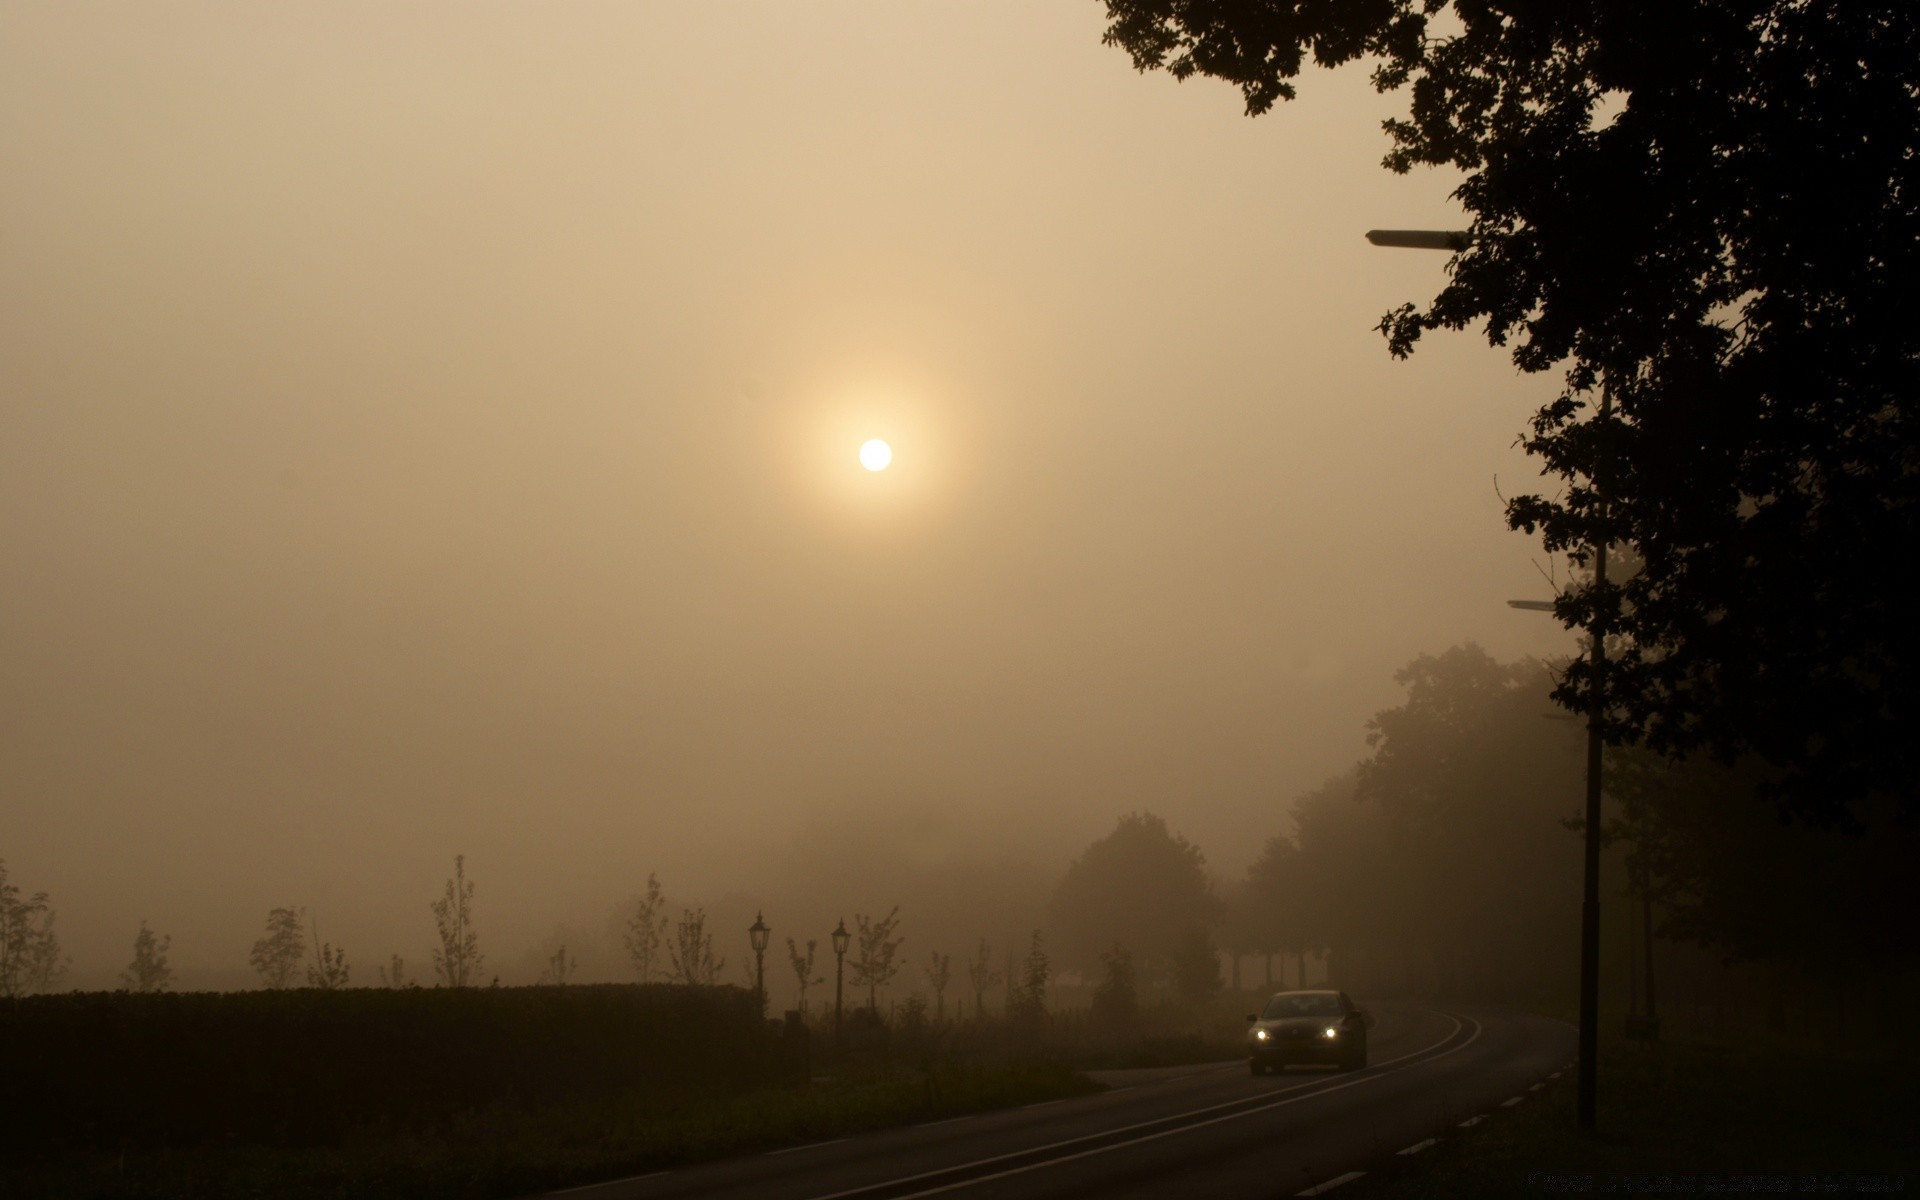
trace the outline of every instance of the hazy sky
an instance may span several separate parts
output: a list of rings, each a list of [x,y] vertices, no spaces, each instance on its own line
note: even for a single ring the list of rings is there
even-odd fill
[[[1283,825],[1287,801],[1363,755],[1365,719],[1400,696],[1390,674],[1413,655],[1472,637],[1503,658],[1565,651],[1569,634],[1502,601],[1548,594],[1531,540],[1504,530],[1496,489],[1525,490],[1535,475],[1512,441],[1552,381],[1524,378],[1474,334],[1437,339],[1395,364],[1372,327],[1383,311],[1441,286],[1444,255],[1369,248],[1366,228],[1458,225],[1447,176],[1392,177],[1364,70],[1307,76],[1301,100],[1251,121],[1228,86],[1141,75],[1101,41],[1103,6],[1079,2],[120,4],[0,1],[0,852],[17,884],[51,892],[78,984],[107,983],[143,918],[174,937],[174,962],[208,980],[239,971],[270,906],[310,905],[365,978],[394,950],[425,967],[432,899],[458,851],[469,857],[492,961],[508,965],[561,922],[592,928],[653,869],[680,900],[765,904],[777,937],[898,902],[894,882],[977,861],[1049,878],[1122,812],[1151,807],[1233,874]],[[855,457],[865,437],[894,443],[894,467],[869,475]]]

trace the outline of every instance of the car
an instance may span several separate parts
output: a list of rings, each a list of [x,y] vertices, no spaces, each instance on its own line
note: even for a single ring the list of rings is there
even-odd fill
[[[1342,991],[1322,989],[1285,991],[1271,997],[1259,1014],[1249,1014],[1248,1050],[1252,1073],[1259,1076],[1295,1063],[1331,1064],[1347,1070],[1363,1068],[1367,1061],[1367,1032],[1373,1020]]]

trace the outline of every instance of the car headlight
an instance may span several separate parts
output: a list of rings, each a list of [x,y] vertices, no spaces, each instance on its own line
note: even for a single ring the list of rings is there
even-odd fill
[[[1340,1035],[1340,1030],[1336,1027],[1326,1027],[1323,1031],[1323,1037],[1329,1039],[1337,1039]]]
[[[1263,1041],[1268,1039],[1269,1035],[1268,1031],[1264,1028],[1253,1031],[1253,1037],[1257,1040]]]

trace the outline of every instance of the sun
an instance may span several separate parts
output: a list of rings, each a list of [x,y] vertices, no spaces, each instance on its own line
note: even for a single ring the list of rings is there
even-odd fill
[[[886,470],[892,461],[893,453],[889,444],[882,439],[874,438],[863,443],[859,450],[859,460],[866,469],[872,472],[878,472]]]

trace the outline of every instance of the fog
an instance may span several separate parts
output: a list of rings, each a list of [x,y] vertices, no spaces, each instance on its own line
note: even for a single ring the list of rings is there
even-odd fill
[[[1298,102],[1249,121],[1230,87],[1136,75],[1093,4],[86,5],[0,5],[0,855],[19,886],[50,892],[75,986],[111,986],[142,919],[169,936],[180,987],[249,985],[246,956],[270,906],[303,905],[365,983],[392,952],[427,974],[432,901],[464,853],[489,973],[529,983],[549,942],[572,938],[589,976],[619,977],[607,919],[657,871],[673,903],[708,906],[734,979],[754,910],[783,938],[825,938],[835,919],[901,907],[907,957],[1022,936],[1070,859],[1126,811],[1156,811],[1230,876],[1285,826],[1288,804],[1365,754],[1366,719],[1398,701],[1397,667],[1470,638],[1501,659],[1565,652],[1566,632],[1503,601],[1550,594],[1535,544],[1503,527],[1500,497],[1536,483],[1514,440],[1545,389],[1471,335],[1429,340],[1410,363],[1391,362],[1373,323],[1440,287],[1445,256],[1368,247],[1367,228],[1457,226],[1446,175],[1391,176],[1365,70],[1310,74]],[[892,443],[893,467],[869,474],[854,455],[869,436]]]

